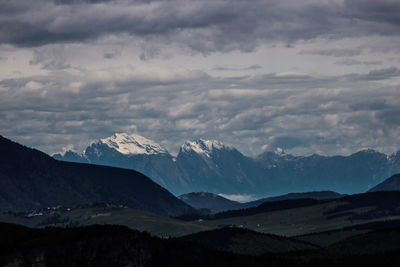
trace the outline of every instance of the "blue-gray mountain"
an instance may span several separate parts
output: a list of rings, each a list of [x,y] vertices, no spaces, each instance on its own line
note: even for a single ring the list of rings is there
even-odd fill
[[[394,175],[384,181],[371,189],[370,188],[370,192],[385,191],[400,191],[400,174],[395,174],[397,175]]]
[[[166,149],[152,141],[137,135],[116,134],[110,137],[96,141],[89,146],[81,153],[69,151],[64,154],[55,154],[54,158],[65,161],[82,162],[114,166],[136,170],[143,173],[172,192],[177,195],[192,192],[206,192],[230,194],[249,194],[257,196],[267,196],[284,194],[292,192],[303,192],[329,190],[347,194],[367,191],[388,177],[400,171],[400,152],[391,155],[387,155],[373,150],[364,150],[348,156],[323,156],[319,155],[305,156],[296,156],[275,152],[266,152],[255,158],[247,157],[233,147],[214,140],[205,140],[189,141],[182,145],[177,156],[173,157]]]

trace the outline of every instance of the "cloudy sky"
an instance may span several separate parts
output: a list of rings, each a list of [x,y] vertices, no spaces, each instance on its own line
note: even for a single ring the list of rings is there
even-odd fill
[[[90,1],[76,0],[0,0],[0,134],[24,144],[52,153],[67,149],[82,150],[91,140],[108,136],[116,132],[137,133],[161,143],[175,154],[183,142],[200,138],[217,139],[236,147],[245,154],[251,156],[280,147],[287,152],[302,155],[317,153],[326,155],[351,153],[366,148],[372,148],[389,154],[400,149],[400,0],[252,0],[94,0]]]

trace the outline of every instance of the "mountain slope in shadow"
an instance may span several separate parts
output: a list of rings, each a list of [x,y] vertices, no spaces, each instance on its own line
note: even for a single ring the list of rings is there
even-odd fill
[[[166,190],[141,173],[132,170],[78,163],[63,162],[55,160],[46,154],[34,149],[28,148],[0,136],[0,211],[16,210],[31,210],[60,205],[70,206],[98,202],[109,203],[119,205],[124,205],[134,208],[148,211],[163,215],[178,215],[196,211],[191,207],[178,199]]]

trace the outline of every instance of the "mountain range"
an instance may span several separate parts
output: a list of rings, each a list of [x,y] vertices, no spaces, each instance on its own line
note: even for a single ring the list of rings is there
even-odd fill
[[[10,211],[33,210],[59,205],[70,206],[97,202],[128,206],[136,209],[148,211],[162,215],[176,215],[195,212],[193,208],[186,204],[144,175],[136,171],[106,166],[58,161],[40,151],[26,147],[0,136],[0,212]]]
[[[131,135],[124,133],[117,133],[110,137],[98,140],[92,143],[81,153],[70,151],[53,155],[55,159],[74,162],[80,162],[112,166],[136,170],[148,176],[156,182],[176,195],[192,192],[205,192],[229,194],[247,194],[257,196],[271,196],[284,194],[292,192],[303,192],[329,190],[347,194],[364,192],[381,182],[386,178],[400,171],[400,152],[388,155],[372,150],[363,150],[348,156],[323,156],[315,154],[310,156],[294,156],[281,151],[275,152],[266,152],[254,158],[246,156],[235,148],[215,140],[206,140],[188,141],[182,145],[176,157],[172,156],[165,148],[153,141],[138,135]]]

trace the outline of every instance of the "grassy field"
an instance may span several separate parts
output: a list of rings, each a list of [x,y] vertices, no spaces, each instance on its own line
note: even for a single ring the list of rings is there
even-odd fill
[[[301,235],[338,229],[348,226],[382,220],[396,219],[400,218],[400,216],[385,216],[378,218],[361,220],[363,219],[354,220],[349,218],[350,217],[347,213],[358,214],[362,214],[376,207],[364,207],[356,209],[346,210],[346,213],[341,213],[326,214],[326,212],[332,210],[340,205],[344,203],[335,201],[313,206],[262,213],[249,216],[234,217],[215,220],[207,220],[200,223],[209,227],[233,226],[247,228],[256,231],[291,237]]]
[[[11,214],[0,214],[0,222],[5,222],[19,224],[31,227],[59,226],[66,227],[71,227],[98,224],[115,224],[127,226],[132,229],[149,232],[150,234],[158,236],[172,236],[176,237],[198,232],[212,229],[212,227],[194,222],[185,222],[170,218],[161,216],[146,212],[124,207],[84,207],[70,210],[57,210],[40,212],[44,215],[37,215],[41,213],[36,211],[36,215],[30,217],[26,214],[21,214],[17,215]]]
[[[121,206],[98,204],[69,209],[60,207],[38,211],[31,213],[10,213],[0,214],[0,222],[14,223],[32,227],[58,226],[67,227],[83,226],[97,224],[115,224],[122,225],[158,236],[167,236],[178,237],[194,233],[218,228],[231,227],[246,228],[254,231],[290,237],[296,237],[320,232],[324,237],[311,236],[305,241],[324,246],[331,244],[353,235],[354,233],[347,231],[337,233],[333,236],[324,232],[341,229],[345,227],[379,221],[400,219],[400,209],[397,204],[400,197],[399,193],[392,193],[380,194],[374,193],[367,195],[357,195],[337,200],[309,203],[305,206],[299,206],[297,202],[271,203],[237,213],[224,213],[232,216],[223,216],[218,219],[209,216],[199,217],[186,221],[162,216]]]

